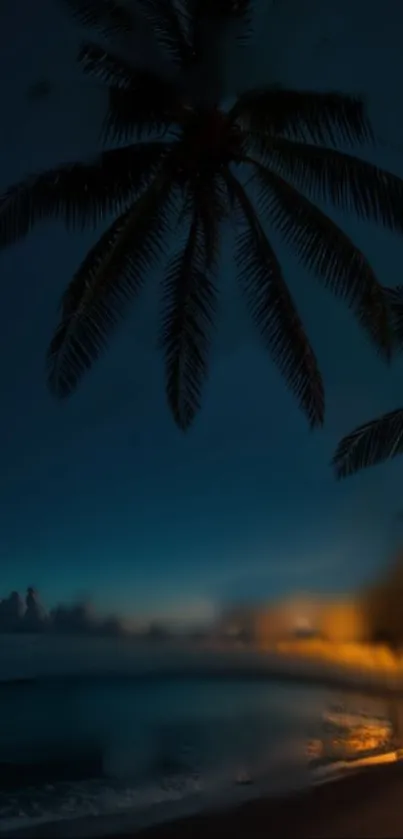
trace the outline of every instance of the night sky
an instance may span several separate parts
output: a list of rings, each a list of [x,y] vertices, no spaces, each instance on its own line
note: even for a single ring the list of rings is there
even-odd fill
[[[282,250],[285,268],[320,360],[327,387],[327,422],[323,432],[311,433],[270,360],[262,350],[237,297],[230,245],[224,245],[222,267],[223,295],[209,381],[201,414],[186,437],[175,428],[164,399],[162,362],[155,349],[158,277],[151,276],[149,290],[115,339],[110,350],[69,401],[58,403],[46,392],[44,354],[56,320],[60,294],[97,234],[70,235],[60,225],[46,224],[20,245],[0,254],[0,387],[2,392],[0,422],[0,594],[34,583],[48,604],[89,593],[100,610],[112,609],[133,617],[154,612],[194,619],[207,617],[216,602],[258,595],[276,596],[295,588],[346,591],[364,582],[385,559],[403,531],[395,513],[403,508],[403,459],[369,470],[346,482],[336,483],[328,464],[337,440],[355,425],[403,404],[403,361],[387,369],[368,346],[351,316]],[[367,3],[361,0],[278,0],[274,11],[262,0],[258,30],[251,52],[229,74],[232,89],[279,81],[291,85],[365,93],[383,148],[372,158],[403,176],[403,110],[399,98],[403,80],[403,53],[400,45],[403,15],[396,0]],[[2,0],[0,15],[0,79],[2,100],[0,183],[2,187],[32,171],[95,152],[103,104],[102,92],[92,91],[73,63],[79,35],[56,0]],[[403,241],[376,228],[344,218],[343,227],[365,251],[385,284],[402,283]],[[43,79],[50,81],[50,96],[29,102],[26,88]]]

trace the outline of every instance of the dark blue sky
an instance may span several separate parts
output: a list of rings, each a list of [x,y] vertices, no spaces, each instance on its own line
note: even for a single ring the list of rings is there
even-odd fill
[[[234,292],[234,272],[228,243],[222,256],[223,308],[203,410],[186,438],[174,426],[163,398],[161,361],[154,349],[157,303],[153,285],[106,355],[70,402],[53,402],[45,388],[44,353],[55,322],[59,296],[94,236],[69,235],[58,225],[45,225],[21,245],[1,254],[0,359],[1,412],[0,417],[0,592],[34,583],[49,603],[89,591],[100,609],[113,608],[134,616],[152,611],[202,617],[217,600],[245,595],[276,594],[295,588],[348,590],[368,578],[400,535],[394,512],[403,506],[403,460],[370,471],[337,485],[328,464],[338,438],[357,423],[403,403],[402,361],[388,371],[367,347],[352,318],[282,251],[286,270],[320,358],[327,385],[328,408],[326,430],[312,435],[267,356],[263,353]],[[281,0],[272,16],[267,2],[261,6],[259,33],[249,60],[237,65],[237,85],[279,81],[293,85],[364,92],[380,137],[395,148],[378,153],[377,161],[403,175],[403,112],[395,95],[403,83],[403,55],[400,45],[403,16],[395,0],[373,3],[342,0]],[[55,0],[3,0],[0,12],[0,78],[3,114],[0,142],[0,186],[4,186],[31,171],[95,151],[103,97],[89,90],[73,64],[78,35]],[[366,252],[386,284],[402,282],[403,243],[390,234],[343,219],[344,227]],[[30,104],[24,96],[27,86],[46,77],[54,88],[49,99]]]

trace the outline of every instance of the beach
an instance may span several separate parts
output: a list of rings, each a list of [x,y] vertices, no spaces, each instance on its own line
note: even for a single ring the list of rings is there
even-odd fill
[[[59,825],[56,835],[55,824],[0,834],[15,839],[34,839],[38,837],[91,837],[106,839],[204,839],[211,837],[217,839],[263,839],[280,836],[285,839],[380,839],[403,837],[403,762],[399,761],[387,765],[373,766],[316,786],[300,793],[275,799],[265,798],[227,809],[179,819],[143,830],[135,831],[128,829],[118,833],[106,833],[108,820],[88,819],[84,822]]]
[[[204,839],[211,836],[220,839],[265,839],[272,836],[280,836],[284,839],[303,839],[310,837],[333,839],[378,839],[384,837],[403,837],[403,763],[399,761],[388,765],[370,767],[348,776],[317,786],[297,795],[275,800],[270,799],[254,801],[226,811],[183,819],[136,833],[136,839]],[[110,837],[110,839],[123,839],[123,837]]]
[[[354,835],[356,818],[360,820],[355,836],[364,835],[362,824],[368,819],[368,835],[388,835],[403,835],[403,825],[388,825],[398,812],[397,802],[403,795],[403,776],[394,751],[401,746],[403,703],[399,678],[384,679],[377,669],[353,668],[343,674],[332,665],[329,669],[315,659],[311,668],[284,667],[280,678],[275,678],[272,658],[240,653],[194,657],[191,664],[173,650],[170,661],[165,649],[165,667],[161,668],[159,654],[125,646],[115,672],[72,672],[74,661],[62,661],[67,673],[15,678],[15,660],[9,679],[1,685],[2,710],[8,724],[0,731],[0,767],[5,781],[0,786],[0,837],[8,836],[77,838],[135,836],[159,839],[171,836],[267,836]],[[378,764],[362,772],[362,761]]]

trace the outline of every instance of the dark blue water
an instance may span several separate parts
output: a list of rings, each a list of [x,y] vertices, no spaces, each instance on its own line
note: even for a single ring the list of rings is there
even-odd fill
[[[0,831],[37,823],[101,815],[103,829],[119,828],[119,820],[130,816],[134,827],[215,804],[234,803],[248,797],[288,790],[308,784],[312,779],[312,758],[307,745],[323,738],[323,713],[337,697],[325,690],[240,678],[173,678],[153,675],[134,678],[103,677],[83,679],[62,678],[4,684],[0,688],[0,766],[13,761],[14,769],[0,793]],[[370,711],[382,712],[381,704],[372,701]],[[85,821],[81,824],[80,835],[85,835]]]

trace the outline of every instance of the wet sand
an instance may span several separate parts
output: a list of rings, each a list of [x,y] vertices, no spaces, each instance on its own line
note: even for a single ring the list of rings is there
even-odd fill
[[[379,839],[389,837],[403,837],[403,763],[399,762],[384,766],[377,766],[361,770],[355,774],[317,786],[303,793],[283,799],[254,801],[224,812],[207,814],[180,820],[135,833],[136,839],[206,839],[211,836],[220,839],[263,839],[280,836],[284,839],[320,839]]]
[[[94,817],[41,825],[12,832],[2,832],[0,827],[0,837],[12,837],[16,839],[29,839],[51,837],[112,839],[201,839],[275,839],[355,839],[403,839],[403,761],[388,764],[369,767],[317,786],[298,794],[277,799],[269,798],[256,800],[233,808],[183,818],[138,831],[128,825],[124,828],[124,815],[121,822],[122,828],[120,832],[113,831],[110,818]]]

